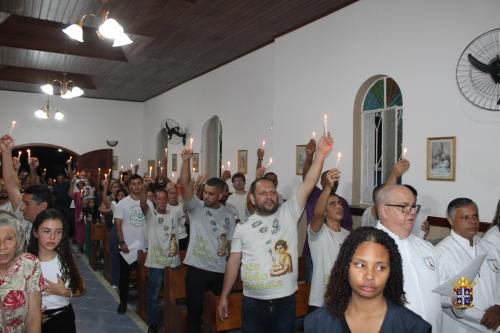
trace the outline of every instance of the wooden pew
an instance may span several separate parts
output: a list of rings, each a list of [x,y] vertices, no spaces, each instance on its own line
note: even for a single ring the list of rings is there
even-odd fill
[[[91,243],[89,257],[89,264],[92,269],[95,270],[97,269],[97,260],[99,252],[103,250],[103,245],[100,243],[105,241],[105,225],[101,223],[90,223],[90,239]]]
[[[221,321],[218,317],[216,309],[219,301],[220,296],[216,296],[211,292],[206,292],[204,300],[203,329],[204,333],[211,333],[241,329],[241,304],[243,295],[242,292],[231,293],[228,298],[230,316],[225,321]],[[310,289],[310,285],[304,282],[298,282],[298,289],[295,295],[296,301],[296,307],[295,314],[296,318],[304,317],[308,312],[308,301]]]

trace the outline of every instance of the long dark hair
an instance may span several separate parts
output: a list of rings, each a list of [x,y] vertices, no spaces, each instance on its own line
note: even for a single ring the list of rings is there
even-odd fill
[[[39,250],[39,245],[38,238],[34,236],[42,223],[48,219],[52,219],[61,221],[63,226],[63,231],[61,241],[55,249],[59,260],[61,272],[61,277],[64,282],[69,281],[69,287],[74,294],[78,291],[83,292],[84,288],[83,281],[71,251],[68,232],[68,228],[63,216],[57,209],[46,209],[38,214],[33,223],[32,231],[27,250],[31,254],[38,256]]]
[[[325,303],[327,308],[332,315],[338,318],[344,317],[352,292],[349,283],[349,268],[353,256],[356,250],[361,243],[367,241],[373,242],[381,245],[385,247],[389,253],[390,267],[390,274],[383,292],[385,298],[394,303],[402,306],[406,301],[403,288],[403,281],[402,260],[396,244],[392,238],[385,232],[371,227],[360,227],[354,231],[346,238],[341,247],[336,261],[332,269],[328,284],[326,289],[326,299]]]

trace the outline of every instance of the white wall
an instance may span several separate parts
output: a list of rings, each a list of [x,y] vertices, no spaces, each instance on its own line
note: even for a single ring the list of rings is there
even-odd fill
[[[17,145],[35,143],[41,143],[52,144],[64,147],[77,153],[82,154],[92,150],[110,148],[106,143],[106,140],[119,140],[118,144],[114,149],[114,155],[118,156],[120,164],[128,165],[135,162],[140,155],[142,131],[142,103],[124,102],[105,100],[82,98],[67,100],[52,96],[49,103],[56,107],[66,115],[62,122],[52,120],[41,120],[34,117],[34,111],[40,108],[46,101],[46,95],[40,94],[0,91],[0,102],[1,126],[0,130],[7,134],[12,120],[17,120],[13,135]]]
[[[413,184],[420,191],[419,201],[431,209],[431,215],[443,216],[448,202],[456,196],[468,196],[478,202],[483,222],[491,219],[499,196],[500,180],[495,166],[500,164],[499,150],[492,145],[498,140],[500,114],[483,111],[470,106],[459,93],[455,80],[455,66],[462,51],[475,37],[498,26],[499,1],[493,0],[474,1],[470,0],[413,1],[407,0],[374,0],[358,2],[311,24],[279,38],[275,43],[146,102],[144,108],[144,153],[152,156],[153,133],[157,131],[161,119],[174,118],[193,132],[195,140],[195,151],[199,149],[199,138],[204,121],[215,113],[220,117],[223,125],[224,159],[234,162],[237,149],[249,149],[250,167],[255,164],[254,151],[264,136],[270,142],[266,156],[273,155],[273,169],[280,174],[280,191],[288,196],[301,179],[295,175],[295,144],[305,144],[312,131],[321,132],[322,113],[329,113],[329,124],[335,139],[335,152],[342,151],[344,158],[341,167],[343,173],[341,193],[350,199],[352,178],[352,143],[353,108],[355,95],[363,82],[375,74],[385,74],[394,78],[402,89],[404,106],[404,141],[412,165],[403,182]],[[457,176],[455,182],[427,181],[425,177],[426,138],[433,136],[457,136]],[[334,155],[327,160],[327,166],[334,166]],[[274,121],[274,130],[269,132],[269,124]]]

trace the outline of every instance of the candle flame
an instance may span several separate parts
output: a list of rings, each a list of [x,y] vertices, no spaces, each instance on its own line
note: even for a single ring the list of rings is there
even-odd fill
[[[16,122],[14,119],[11,124],[11,127],[15,127],[16,126]]]

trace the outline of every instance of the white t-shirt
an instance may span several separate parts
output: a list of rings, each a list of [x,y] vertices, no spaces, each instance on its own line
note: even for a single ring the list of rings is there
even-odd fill
[[[366,227],[364,226],[375,227],[377,223],[377,221],[378,221],[376,217],[374,217],[371,211],[372,209],[372,207],[367,207],[369,208],[366,208],[362,216],[361,221],[361,226]]]
[[[316,233],[312,230],[310,224],[307,229],[309,246],[313,265],[313,272],[309,297],[309,305],[319,307],[323,306],[324,302],[325,287],[327,284],[330,276],[331,270],[337,258],[341,245],[349,234],[349,231],[343,228],[338,232],[331,229],[324,223],[323,223],[319,231]]]
[[[500,256],[500,231],[499,227],[495,225],[490,228],[482,237],[482,241],[486,243],[492,247],[497,250],[497,251]]]
[[[186,214],[184,214],[184,210],[183,206],[180,202],[174,207],[178,207],[181,209],[182,215],[179,221],[178,222],[178,227],[177,225],[178,230],[177,239],[179,240],[187,238],[188,234],[187,234],[185,222],[186,222]],[[169,204],[170,208],[174,206]]]
[[[479,275],[475,277],[475,283],[473,291],[473,301],[474,313],[482,313],[476,318],[479,322],[483,315],[483,311],[496,304],[500,304],[500,259],[493,249],[487,244],[483,243],[479,237],[474,238],[473,243],[471,247],[469,241],[451,230],[450,235],[442,240],[435,248],[442,256],[443,265],[447,270],[450,277],[454,276],[470,264],[476,256],[485,254],[487,255],[483,262],[479,271]],[[473,322],[465,320],[459,320],[449,311],[445,310],[445,315],[443,319],[442,333],[492,332],[485,327]]]
[[[129,246],[137,242],[139,243],[139,249],[144,249],[147,242],[147,230],[145,221],[145,217],[140,206],[140,200],[134,200],[130,195],[119,201],[116,207],[114,218],[118,218],[123,220],[122,227],[123,234],[125,243]],[[154,210],[153,204],[148,199],[147,203],[150,211]]]
[[[12,205],[10,201],[11,200],[7,200],[5,204],[0,205],[0,210],[3,210],[8,212],[13,213],[13,210]]]
[[[20,210],[22,203],[21,203],[14,212],[14,214],[20,222],[22,226],[24,231],[25,241],[25,249],[26,249],[30,240],[32,227],[32,222],[29,221],[25,219],[22,211]]]
[[[239,194],[234,192],[234,193],[229,196],[227,200],[227,203],[233,205],[237,210],[239,219],[243,220],[244,219],[248,216],[248,212],[246,208],[247,200],[247,193]]]
[[[234,214],[226,207],[222,205],[217,209],[205,206],[204,202],[194,195],[192,199],[184,204],[188,211],[190,222],[190,239],[186,256],[184,263],[197,268],[213,272],[224,273],[226,265],[226,259],[228,255],[227,247],[228,241],[232,240],[235,227],[235,221]]]
[[[154,210],[150,210],[146,216],[146,221],[148,229],[148,247],[147,258],[145,264],[146,267],[157,268],[162,269],[168,266],[171,267],[176,267],[180,265],[179,247],[178,240],[178,225],[179,221],[183,215],[182,207],[178,206],[173,206],[167,205],[166,214],[161,214]]]
[[[57,284],[58,278],[62,276],[60,264],[58,256],[55,256],[52,260],[45,262],[40,261],[43,278]],[[70,302],[70,298],[62,296],[42,293],[42,307],[43,311],[55,309],[67,306]],[[65,282],[65,287],[69,289],[69,280]]]
[[[267,216],[261,216],[254,213],[247,220],[239,222],[236,228],[230,252],[240,252],[242,256],[241,277],[243,284],[243,294],[248,297],[266,300],[289,296],[297,290],[298,262],[298,247],[297,224],[304,207],[299,207],[295,194],[291,199],[281,205],[275,214]]]

